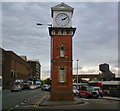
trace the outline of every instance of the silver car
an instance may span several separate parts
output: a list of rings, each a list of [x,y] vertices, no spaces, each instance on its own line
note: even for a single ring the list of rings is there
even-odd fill
[[[12,92],[21,92],[21,86],[20,85],[16,85],[16,84],[12,86],[11,91]]]
[[[100,87],[92,87],[97,91],[98,91],[100,97],[103,97],[103,92]]]
[[[79,95],[79,92],[76,86],[73,86],[73,94],[75,95]]]

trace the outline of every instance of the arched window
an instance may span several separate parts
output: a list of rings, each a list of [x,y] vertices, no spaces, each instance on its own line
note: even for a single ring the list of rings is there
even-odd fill
[[[58,75],[59,79],[58,77],[59,83],[65,83],[66,81],[66,71],[64,67],[65,66],[60,66],[59,73],[59,77]]]
[[[55,35],[58,35],[58,30],[55,30]]]
[[[64,33],[64,30],[61,30],[61,35],[65,34]]]
[[[60,47],[60,57],[64,57],[64,46],[62,44]]]

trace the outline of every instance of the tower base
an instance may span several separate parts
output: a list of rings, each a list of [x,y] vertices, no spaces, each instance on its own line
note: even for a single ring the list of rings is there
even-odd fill
[[[74,101],[74,96],[72,92],[51,92],[50,95],[50,100],[53,101]]]

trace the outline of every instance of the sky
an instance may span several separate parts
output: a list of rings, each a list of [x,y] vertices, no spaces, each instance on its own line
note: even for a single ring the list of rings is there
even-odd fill
[[[86,2],[70,2],[66,1],[65,3],[70,6],[74,8],[73,16],[72,21],[72,26],[77,28],[75,34],[73,38],[73,74],[76,74],[77,66],[77,58],[78,60],[78,70],[79,74],[99,74],[99,64],[108,63],[110,66],[110,70],[118,76],[118,3],[111,0],[104,2],[98,2],[98,0],[94,0],[93,2],[87,2],[90,0],[86,0]],[[38,59],[42,67],[42,73],[41,77],[44,79],[51,76],[50,75],[50,41],[51,37],[49,35],[48,28],[47,24],[52,24],[51,11],[51,7],[58,5],[62,1],[54,2],[49,2],[45,0],[47,2],[39,2],[36,0],[36,2],[22,0],[22,2],[11,2],[11,0],[5,0],[2,4],[2,36],[0,45],[3,49],[8,50],[14,51],[18,55],[23,55],[27,56],[27,59]],[[39,22],[45,25],[40,26],[36,25]]]

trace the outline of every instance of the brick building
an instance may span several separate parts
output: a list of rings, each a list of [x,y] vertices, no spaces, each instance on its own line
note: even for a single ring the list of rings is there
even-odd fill
[[[14,81],[15,80],[17,79],[28,80],[31,73],[31,68],[28,63],[19,56],[12,51],[5,51],[5,50],[1,48],[2,49],[0,49],[2,53],[1,57],[2,55],[2,69],[3,85],[3,89],[10,89],[10,88]]]
[[[41,65],[39,61],[37,60],[29,60],[27,61],[28,63],[31,67],[32,71],[30,77],[31,80],[41,80]]]

